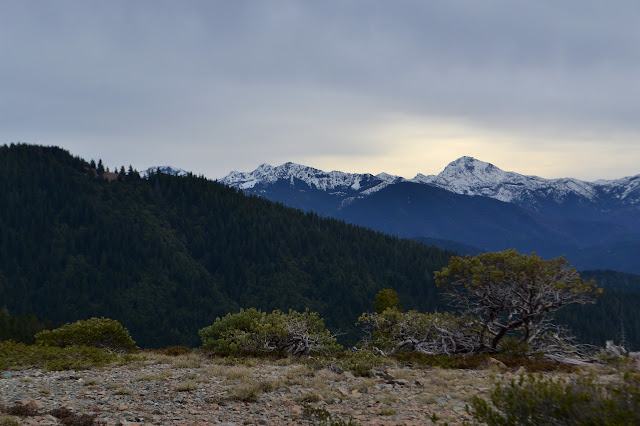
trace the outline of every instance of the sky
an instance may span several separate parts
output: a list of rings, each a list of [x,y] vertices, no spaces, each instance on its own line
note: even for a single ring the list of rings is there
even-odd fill
[[[573,177],[585,180],[613,179],[640,173],[640,1],[388,0],[189,0],[175,1],[153,0],[0,0],[0,144],[25,143],[60,146],[86,159],[101,159],[110,167],[132,164],[138,170],[167,164],[219,179],[233,170],[250,171],[265,162],[275,166],[290,161],[329,171],[388,173],[410,178],[418,174],[438,174],[450,161],[468,155],[510,171],[549,178]]]

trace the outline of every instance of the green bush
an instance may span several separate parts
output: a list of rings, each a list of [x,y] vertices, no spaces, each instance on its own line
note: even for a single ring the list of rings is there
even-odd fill
[[[640,375],[627,373],[616,383],[597,383],[593,377],[583,376],[567,380],[557,379],[546,379],[541,376],[527,375],[520,376],[518,381],[513,380],[507,385],[499,384],[490,392],[490,402],[476,396],[471,399],[471,413],[476,421],[485,422],[488,426],[497,425],[621,425],[640,424]]]
[[[63,348],[71,346],[88,346],[115,351],[122,353],[130,352],[136,349],[135,343],[129,334],[128,330],[123,327],[118,321],[104,318],[92,318],[87,320],[82,320],[72,323],[67,324],[54,330],[47,330],[37,333],[35,337],[37,345],[57,347]]]
[[[519,358],[526,358],[529,354],[531,349],[529,345],[512,336],[505,336],[500,342],[498,348],[498,353],[506,357],[518,359]]]
[[[333,362],[338,367],[342,370],[350,371],[353,375],[361,377],[368,377],[372,376],[373,370],[384,366],[389,363],[389,359],[386,357],[378,355],[368,350],[362,350],[356,352],[339,354]]]
[[[452,313],[422,313],[415,311],[401,312],[394,308],[390,308],[380,313],[364,313],[359,317],[357,325],[363,326],[368,333],[368,337],[359,344],[362,348],[371,348],[384,354],[392,355],[404,352],[417,352],[452,355],[458,353],[471,353],[480,345],[478,321],[471,317],[459,317]]]
[[[203,349],[224,353],[253,352],[279,352],[297,355],[313,353],[331,353],[341,349],[329,331],[325,329],[323,321],[317,313],[289,311],[287,314],[275,309],[271,314],[253,308],[233,314],[228,314],[222,318],[217,318],[213,325],[204,328],[199,331],[203,344]]]

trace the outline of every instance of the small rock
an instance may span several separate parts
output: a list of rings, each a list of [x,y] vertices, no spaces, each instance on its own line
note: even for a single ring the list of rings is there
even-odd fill
[[[33,409],[36,410],[40,410],[44,408],[44,405],[38,401],[32,400],[34,401],[29,401],[24,404],[27,408]]]
[[[302,408],[299,406],[295,406],[291,408],[291,414],[298,415],[302,413]]]
[[[507,371],[508,369],[504,363],[494,358],[489,358],[488,363],[487,363],[490,370],[495,371]]]
[[[289,387],[289,392],[293,393],[294,394],[299,395],[300,393],[301,392],[297,389],[293,387]]]
[[[526,374],[526,368],[525,370],[524,366],[522,366],[516,370],[515,374],[518,375],[522,375]]]
[[[372,371],[372,372],[375,376],[383,379],[386,381],[391,381],[395,380],[395,377],[391,375],[386,372],[382,371]]]
[[[348,396],[349,395],[349,391],[344,387],[338,387],[338,391],[344,396]]]
[[[12,377],[12,373],[8,371],[6,371],[3,373],[3,377],[7,379],[11,378]]]
[[[257,424],[260,425],[269,425],[269,421],[265,419],[261,419],[257,421]]]

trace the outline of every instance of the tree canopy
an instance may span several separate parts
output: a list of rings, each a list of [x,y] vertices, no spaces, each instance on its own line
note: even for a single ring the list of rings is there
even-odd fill
[[[493,253],[482,253],[476,256],[452,257],[448,266],[435,273],[436,282],[443,290],[447,298],[460,310],[479,319],[481,323],[480,343],[491,350],[495,350],[503,337],[511,332],[519,332],[521,342],[529,344],[548,330],[551,317],[547,314],[568,305],[580,305],[594,303],[597,296],[602,292],[593,281],[584,281],[564,257],[545,260],[533,253],[531,255],[521,254],[514,249]]]

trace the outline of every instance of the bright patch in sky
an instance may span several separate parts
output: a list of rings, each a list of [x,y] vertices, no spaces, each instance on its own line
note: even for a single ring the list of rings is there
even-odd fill
[[[457,157],[469,155],[511,171],[550,178],[568,176],[589,180],[640,174],[640,84],[636,84],[640,70],[640,4],[632,1],[594,2],[584,0],[519,2],[507,0],[479,1],[293,0],[212,2],[208,1],[114,0],[107,2],[72,0],[62,2],[7,0],[0,3],[0,143],[22,142],[61,146],[87,159],[102,158],[109,167],[132,164],[137,168],[168,164],[215,178],[234,170],[254,170],[260,163],[280,164],[291,161],[327,170],[394,174],[412,178],[417,173],[436,174]]]

